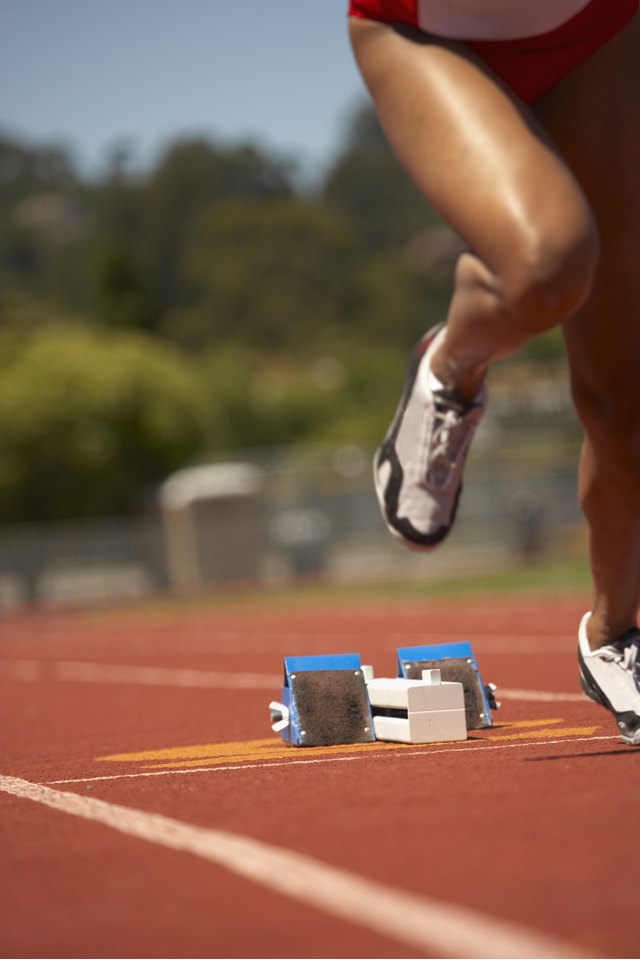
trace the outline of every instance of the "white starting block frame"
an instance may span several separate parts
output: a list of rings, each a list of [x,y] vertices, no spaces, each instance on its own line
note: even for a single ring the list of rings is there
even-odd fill
[[[368,665],[363,667],[372,714],[375,737],[379,740],[408,743],[426,743],[462,741],[467,739],[467,731],[463,685],[458,682],[442,682],[440,669],[422,670],[422,680],[399,677],[373,679],[373,669]]]

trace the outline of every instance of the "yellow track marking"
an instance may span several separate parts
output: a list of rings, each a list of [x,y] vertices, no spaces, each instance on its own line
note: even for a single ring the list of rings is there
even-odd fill
[[[599,729],[596,725],[589,727],[568,727],[539,730],[528,732],[528,731],[509,734],[489,735],[486,739],[494,741],[499,740],[508,740],[523,739],[535,736],[543,738],[589,736]]]
[[[249,751],[253,753],[257,750],[281,745],[281,741],[272,737],[242,742],[208,743],[110,755],[96,758],[101,761],[122,762],[153,760],[166,760],[200,758],[216,756],[225,759],[230,756],[235,755],[240,751]]]
[[[508,722],[502,723],[498,722],[493,724],[493,729],[531,728],[536,728],[542,726],[547,726],[562,723],[564,719],[560,718],[543,718],[545,719],[525,720]]]
[[[295,748],[276,739],[266,739],[241,742],[215,743],[115,755],[96,758],[99,762],[143,762],[147,768],[187,766],[217,763],[231,763],[261,760],[281,759],[311,753],[316,756],[338,753],[338,754],[367,751],[372,749],[378,751],[405,749],[416,744],[376,743],[350,744],[301,748]],[[165,761],[160,763],[155,763],[151,761]]]
[[[277,748],[267,754],[248,753],[227,758],[222,762],[229,763],[238,763],[246,761],[300,758],[302,756],[316,757],[321,756],[373,752],[377,753],[390,750],[400,750],[418,746],[429,746],[427,745],[384,743],[378,743],[326,746],[299,748],[288,746]],[[191,760],[184,762],[180,762],[157,764],[147,764],[146,768],[151,769],[179,767],[204,766],[220,763],[222,759],[213,757],[200,760]]]
[[[421,746],[432,748],[450,744],[428,744],[422,745],[380,742],[296,748],[272,737],[247,741],[197,744],[109,755],[96,758],[97,762],[133,763],[149,770],[185,768],[279,760],[306,757],[318,757],[359,753],[374,753],[412,749]],[[580,727],[562,727],[563,718],[545,718],[496,724],[493,729],[500,732],[485,732],[482,736],[467,742],[480,743],[484,740],[522,740],[534,737],[548,738],[590,736],[600,729],[596,726]]]
[[[288,753],[292,748],[283,744],[282,740],[272,737],[247,741],[207,743],[110,755],[96,758],[100,761],[118,762],[190,760],[190,759],[213,758],[227,759],[238,755],[256,757],[263,753],[272,755],[274,751],[283,750]],[[369,749],[373,746],[377,748],[402,748],[409,745],[377,742],[378,743],[335,745],[336,746],[305,748],[325,752],[347,751]],[[530,728],[562,723],[562,717],[494,724],[494,729]]]

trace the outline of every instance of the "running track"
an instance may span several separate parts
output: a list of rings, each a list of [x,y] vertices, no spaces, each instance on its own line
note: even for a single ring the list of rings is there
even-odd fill
[[[174,606],[6,617],[0,624],[1,955],[5,957],[343,957],[635,957],[639,956],[637,823],[640,753],[619,743],[610,717],[579,694],[574,650],[576,625],[587,604],[579,598],[494,601],[275,604],[179,609]],[[397,646],[470,638],[485,681],[496,681],[503,704],[492,730],[472,734],[466,743],[415,747],[383,744],[311,749],[284,748],[268,726],[268,702],[279,697],[283,655],[358,651],[379,676],[393,676]]]

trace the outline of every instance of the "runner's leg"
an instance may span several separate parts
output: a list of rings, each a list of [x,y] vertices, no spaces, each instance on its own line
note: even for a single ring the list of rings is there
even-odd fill
[[[441,382],[471,400],[478,394],[490,362],[511,353],[537,333],[566,320],[584,303],[589,293],[598,251],[597,233],[588,203],[567,166],[548,142],[528,110],[522,107],[463,46],[426,36],[418,30],[352,19],[350,23],[354,53],[392,147],[423,193],[471,249],[458,260],[445,341],[433,357],[432,369]]]
[[[576,406],[586,432],[580,467],[580,497],[590,530],[590,556],[594,589],[593,610],[587,631],[592,648],[613,641],[636,623],[640,599],[640,293],[640,191],[638,175],[640,168],[640,15],[627,28],[537,104],[536,111],[575,172],[595,212],[602,241],[602,252],[591,295],[585,307],[564,325]]]

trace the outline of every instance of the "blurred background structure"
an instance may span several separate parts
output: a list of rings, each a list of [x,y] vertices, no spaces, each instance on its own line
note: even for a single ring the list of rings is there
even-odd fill
[[[371,448],[353,444],[302,444],[230,451],[224,459],[182,469],[162,482],[142,510],[127,515],[0,525],[0,609],[11,609],[26,603],[71,603],[177,592],[210,590],[218,594],[231,586],[270,587],[317,579],[344,584],[447,579],[453,574],[478,574],[573,559],[584,553],[583,523],[575,500],[577,436],[568,437],[568,426],[531,424],[528,438],[520,416],[502,421],[493,413],[479,433],[469,462],[459,520],[445,547],[429,555],[407,551],[393,540],[380,518],[371,480]]]
[[[312,11],[290,0],[220,5],[194,0],[116,0],[108,5],[72,0],[2,0],[0,7],[0,610],[31,602],[69,602],[250,582],[264,585],[313,576],[339,580],[431,577],[445,571],[537,563],[583,550],[583,531],[576,498],[576,464],[580,433],[570,403],[561,337],[553,332],[493,371],[490,412],[472,451],[459,525],[445,548],[428,557],[407,553],[392,540],[378,514],[371,478],[371,457],[392,416],[412,343],[445,313],[459,242],[417,194],[390,152],[350,61],[342,0],[327,0]]]

